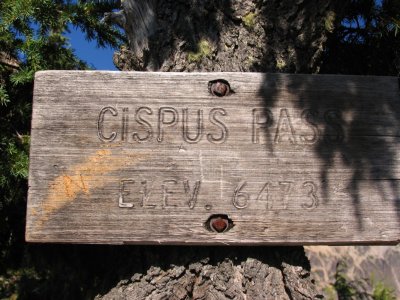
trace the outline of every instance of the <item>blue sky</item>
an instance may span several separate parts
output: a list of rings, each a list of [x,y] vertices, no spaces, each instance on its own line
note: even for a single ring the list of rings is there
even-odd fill
[[[109,48],[98,48],[95,41],[88,42],[90,41],[85,40],[84,34],[78,29],[71,28],[71,33],[66,34],[70,41],[71,47],[75,50],[75,54],[81,59],[87,62],[89,65],[98,70],[117,70],[114,65],[112,61],[112,57],[115,49]]]

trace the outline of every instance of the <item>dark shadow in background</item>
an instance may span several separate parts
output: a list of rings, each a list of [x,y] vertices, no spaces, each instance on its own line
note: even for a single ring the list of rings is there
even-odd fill
[[[23,275],[19,285],[18,295],[20,299],[92,299],[97,295],[104,295],[117,285],[119,281],[124,280],[124,284],[129,284],[132,276],[137,273],[146,275],[150,267],[158,267],[162,270],[167,270],[174,266],[183,266],[187,268],[190,264],[203,262],[215,266],[229,259],[238,267],[249,258],[256,259],[282,271],[282,262],[293,265],[300,265],[309,270],[310,264],[304,253],[303,247],[238,247],[216,246],[209,247],[187,246],[117,246],[83,245],[29,245],[30,265],[37,270],[45,270],[46,272],[41,279]]]

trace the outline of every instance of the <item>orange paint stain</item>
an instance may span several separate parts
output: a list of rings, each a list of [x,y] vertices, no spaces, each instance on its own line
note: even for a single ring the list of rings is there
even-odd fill
[[[131,166],[137,163],[146,156],[142,154],[114,155],[110,149],[97,150],[93,155],[87,158],[85,162],[73,166],[63,174],[54,179],[50,185],[50,190],[48,196],[42,203],[42,214],[38,225],[40,226],[48,219],[51,214],[76,200],[78,197],[89,197],[94,189],[101,187],[109,183],[110,179],[105,176],[112,172],[118,170],[127,165]]]

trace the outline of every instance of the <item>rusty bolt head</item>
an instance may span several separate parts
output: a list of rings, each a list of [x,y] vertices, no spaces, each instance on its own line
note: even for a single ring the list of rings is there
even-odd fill
[[[216,217],[218,218],[212,218],[210,221],[210,228],[219,233],[223,232],[227,229],[229,224],[228,220],[221,217]]]
[[[218,80],[216,81],[211,83],[210,90],[211,94],[215,96],[222,97],[227,95],[230,93],[230,89],[229,84],[225,83],[226,82],[218,81]]]

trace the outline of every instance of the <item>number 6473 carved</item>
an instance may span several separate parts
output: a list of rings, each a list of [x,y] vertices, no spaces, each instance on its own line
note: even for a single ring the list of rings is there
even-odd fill
[[[312,209],[318,207],[319,203],[318,188],[317,184],[312,181],[305,181],[298,184],[292,181],[279,181],[275,182],[269,181],[265,182],[259,189],[251,188],[251,189],[247,187],[251,184],[244,180],[239,182],[235,188],[232,198],[232,204],[238,209],[243,209],[247,208],[253,204],[258,205],[263,204],[266,210],[284,209],[288,209],[288,207],[292,205],[290,199],[296,198],[296,206],[305,209]]]

